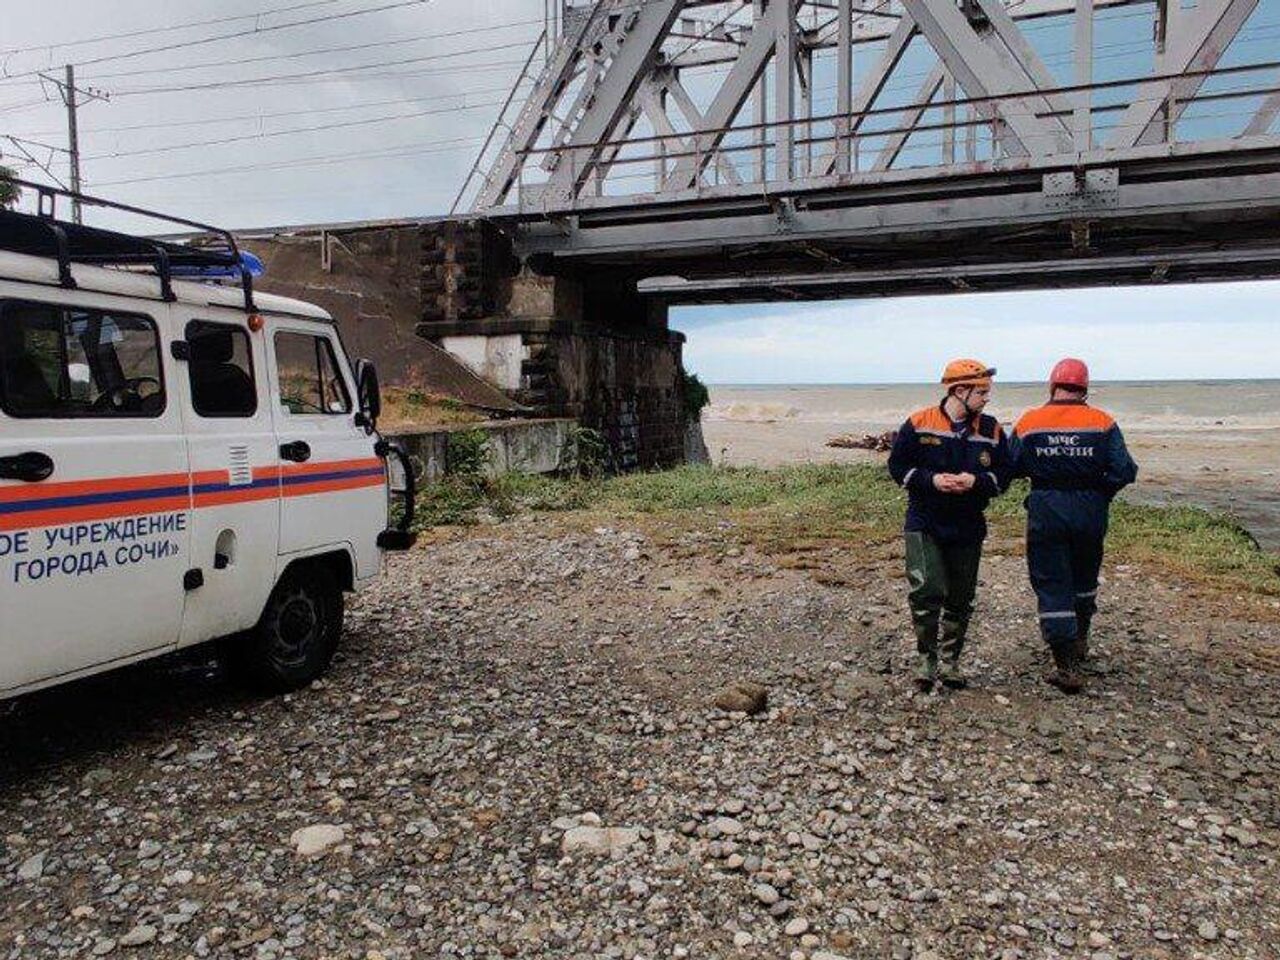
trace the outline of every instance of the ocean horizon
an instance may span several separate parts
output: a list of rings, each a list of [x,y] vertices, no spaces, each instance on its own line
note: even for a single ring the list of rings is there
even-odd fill
[[[703,381],[709,389],[717,387],[746,388],[809,387],[847,387],[940,386],[937,380],[885,381]],[[1280,377],[1261,378],[1177,378],[1155,379],[1098,379],[1093,381],[1095,386],[1118,385],[1134,386],[1172,384],[1243,384],[1252,383],[1261,384],[1280,383]],[[1045,385],[1045,380],[1010,380],[997,378],[997,384],[1017,386]]]

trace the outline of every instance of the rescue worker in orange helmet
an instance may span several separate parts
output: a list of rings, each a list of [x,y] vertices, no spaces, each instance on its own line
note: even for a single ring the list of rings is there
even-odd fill
[[[995,370],[976,360],[960,359],[947,364],[942,380],[946,392],[939,404],[913,413],[898,431],[887,463],[892,476],[909,494],[904,528],[910,611],[917,644],[916,685],[923,691],[931,690],[938,679],[952,689],[967,685],[959,666],[972,612],[982,547],[986,534],[985,508],[991,499],[1004,491],[1008,483],[1008,444],[998,420],[983,413],[990,397]]]
[[[1044,679],[1070,694],[1083,689],[1080,666],[1088,653],[1089,631],[1094,614],[1110,504],[1117,491],[1136,480],[1137,468],[1127,449],[1121,430],[1110,415],[1088,404],[1089,372],[1085,362],[1069,357],[1056,364],[1049,377],[1050,399],[1046,405],[1026,412],[1016,424],[1010,446],[1014,473],[1031,479],[1031,491],[1027,501],[1027,558],[1030,580],[1037,596],[1041,632],[1052,653],[1054,668]]]

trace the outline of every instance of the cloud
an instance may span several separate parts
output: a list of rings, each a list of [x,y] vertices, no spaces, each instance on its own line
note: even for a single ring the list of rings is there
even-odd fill
[[[737,318],[730,308],[687,308],[674,311],[672,325],[687,332],[686,362],[711,382],[894,382],[932,380],[947,358],[973,355],[998,367],[1007,379],[1036,380],[1062,355],[1080,355],[1090,361],[1099,379],[1267,378],[1276,376],[1275,356],[1280,355],[1280,326],[1274,322],[1280,283],[1244,283],[1189,287],[1117,288],[833,303],[758,305]]]
[[[124,157],[110,155],[198,141],[235,137],[416,110],[501,101],[517,76],[519,66],[540,29],[541,7],[526,0],[435,0],[430,3],[79,68],[80,77],[115,94],[109,102],[88,104],[81,110],[80,129],[86,187],[155,176],[257,164],[280,164],[276,169],[104,186],[100,192],[112,198],[232,227],[435,214],[448,209],[479,147],[477,142],[397,158],[287,167],[288,162],[337,154],[370,152],[400,145],[483,138],[498,112],[496,105],[374,124]],[[227,0],[217,5],[175,4],[158,7],[153,0],[50,0],[6,10],[3,48],[13,48],[259,12],[296,3]],[[9,74],[155,46],[252,28],[252,19],[94,44],[12,54],[3,61]],[[316,82],[127,96],[129,88],[261,77],[449,53],[518,42],[527,46],[426,63],[373,69]],[[43,107],[4,114],[3,131],[60,146],[65,143],[65,115],[56,97]],[[276,58],[250,64],[94,80],[94,75],[254,57]],[[351,0],[333,2],[256,21],[272,24],[362,9]],[[0,83],[0,109],[40,97],[39,87]],[[361,43],[382,44],[365,50],[286,59],[290,54]],[[114,128],[150,123],[205,120],[205,125],[116,132]],[[320,113],[315,110],[397,99],[403,104]],[[267,119],[220,123],[216,117],[283,113]],[[91,211],[91,222],[120,226],[101,211]],[[482,32],[432,39],[432,35],[476,28]],[[66,179],[65,160],[54,157],[55,172]],[[475,69],[476,64],[505,62],[506,67]]]

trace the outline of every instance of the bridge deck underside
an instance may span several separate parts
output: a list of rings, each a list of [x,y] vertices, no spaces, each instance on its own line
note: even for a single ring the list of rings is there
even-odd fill
[[[1161,158],[1096,170],[1019,171],[919,179],[904,184],[819,191],[585,211],[570,218],[508,221],[520,251],[541,271],[564,274],[610,272],[639,282],[642,291],[674,303],[810,299],[1140,283],[1280,278],[1280,149]]]

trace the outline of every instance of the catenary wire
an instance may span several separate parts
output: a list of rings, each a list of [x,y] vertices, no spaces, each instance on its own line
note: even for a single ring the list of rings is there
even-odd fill
[[[141,88],[125,88],[115,91],[114,96],[122,97],[161,92],[184,92],[254,86],[280,81],[291,81],[321,77],[332,77],[365,70],[424,63],[470,56],[475,54],[502,51],[528,47],[528,40],[417,57],[286,74],[178,85]]]
[[[413,156],[419,153],[430,153],[470,148],[478,144],[483,138],[477,136],[450,140],[406,144],[374,151],[339,154],[285,161],[260,163],[121,179],[94,182],[95,187],[107,187],[172,180],[273,169],[285,169],[362,159],[383,159],[402,155]]]
[[[209,61],[200,63],[167,67],[157,67],[90,75],[84,79],[92,82],[127,77],[245,65],[254,63],[271,62],[370,49],[377,49],[480,33],[491,33],[497,30],[534,25],[542,22],[538,19],[511,21],[497,24],[392,40],[386,40],[287,53],[276,53],[268,55],[236,59]]]
[[[303,26],[329,22],[391,10],[432,3],[436,0],[397,0],[376,7],[271,25],[221,34],[217,36],[181,42],[77,61],[74,66],[81,67],[192,47],[248,36],[257,35]],[[30,70],[22,73],[12,74],[12,78],[38,76],[41,70]]]
[[[412,119],[448,113],[455,113],[497,106],[501,102],[497,100],[465,106],[452,106],[422,111],[308,126],[275,131],[270,131],[163,146],[93,155],[83,158],[89,161],[152,155],[202,147],[218,146],[249,141],[255,141],[289,135],[320,132]]]
[[[213,18],[159,27],[148,28],[67,41],[34,44],[29,46],[0,49],[0,55],[4,55],[66,48],[123,39],[127,39],[224,23],[252,20],[296,10],[321,6],[331,6],[344,0],[312,0],[306,2],[250,14]]]
[[[167,129],[228,123],[267,120],[285,117],[296,117],[318,114],[326,114],[367,108],[436,102],[440,100],[464,99],[470,96],[484,96],[509,93],[510,85],[474,90],[466,90],[432,96],[404,97],[391,99],[358,101],[347,105],[213,117],[194,120],[165,121],[110,127],[93,127],[83,132],[89,135],[135,132],[144,130]],[[63,127],[55,130],[33,131],[30,136],[51,136],[66,132]]]

